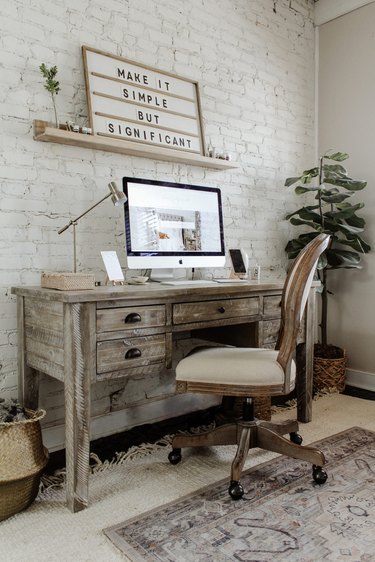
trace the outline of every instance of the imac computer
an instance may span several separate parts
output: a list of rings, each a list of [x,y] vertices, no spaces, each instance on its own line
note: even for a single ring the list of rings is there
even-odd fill
[[[179,183],[123,177],[123,190],[128,200],[124,206],[126,242],[127,263],[128,269],[152,269],[151,279],[165,281],[179,276],[174,270],[199,267],[212,268],[224,267],[225,261],[225,253],[220,189]]]

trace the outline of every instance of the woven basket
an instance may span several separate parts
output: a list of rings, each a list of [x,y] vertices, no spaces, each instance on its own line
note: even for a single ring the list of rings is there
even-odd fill
[[[271,420],[271,396],[260,396],[253,398],[254,406],[254,416],[260,420],[269,421]]]
[[[95,289],[95,277],[93,274],[75,273],[67,273],[43,272],[41,276],[41,288],[49,288],[67,291],[72,290],[80,290]]]
[[[332,350],[337,357],[332,358],[328,357],[324,357],[324,355],[328,355],[329,351],[319,344],[315,345],[314,357],[313,380],[313,388],[315,393],[324,390],[335,390],[339,392],[343,392],[345,388],[345,379],[347,359],[346,351],[335,346],[328,346],[329,350]],[[316,355],[323,355],[321,357]]]
[[[41,475],[48,461],[48,450],[43,447],[42,440],[40,421],[47,413],[43,410],[32,411],[26,410],[28,416],[30,416],[27,420],[8,423],[0,423],[0,522],[29,506],[34,500],[38,492]]]
[[[253,397],[254,415],[258,419],[266,421],[271,421],[271,396],[256,396],[258,397]],[[240,418],[243,414],[243,399],[238,397],[235,401],[233,409],[226,413],[235,418]]]

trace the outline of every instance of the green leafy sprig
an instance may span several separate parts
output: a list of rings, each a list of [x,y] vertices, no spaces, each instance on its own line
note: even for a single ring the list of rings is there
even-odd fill
[[[59,93],[60,89],[59,81],[56,80],[57,73],[58,71],[57,66],[53,66],[49,68],[43,63],[42,63],[39,68],[42,75],[45,79],[44,87],[51,95],[55,116],[56,127],[58,127],[57,111],[56,110],[55,96]]]

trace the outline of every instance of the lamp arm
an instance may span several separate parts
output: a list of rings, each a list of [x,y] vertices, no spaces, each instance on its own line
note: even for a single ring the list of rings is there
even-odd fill
[[[103,198],[93,205],[80,215],[74,219],[71,219],[68,224],[61,228],[58,232],[58,234],[60,234],[67,230],[72,225],[77,223],[81,218],[87,214],[101,203],[106,199],[111,196],[111,192],[110,194],[104,196]]]

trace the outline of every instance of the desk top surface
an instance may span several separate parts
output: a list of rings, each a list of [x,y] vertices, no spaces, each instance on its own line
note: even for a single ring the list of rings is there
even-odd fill
[[[114,300],[147,300],[151,299],[180,300],[185,297],[194,300],[207,297],[222,298],[238,297],[255,294],[278,292],[282,290],[284,284],[282,281],[264,282],[250,281],[246,283],[222,283],[193,286],[189,285],[171,286],[153,282],[149,282],[143,285],[133,285],[101,286],[88,290],[61,291],[61,290],[42,288],[38,286],[24,286],[12,287],[12,294],[32,298],[70,303],[79,302],[88,302]]]

